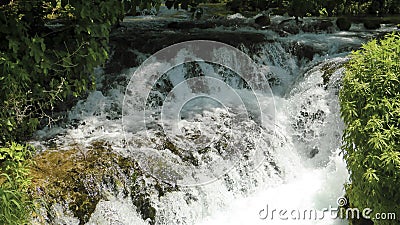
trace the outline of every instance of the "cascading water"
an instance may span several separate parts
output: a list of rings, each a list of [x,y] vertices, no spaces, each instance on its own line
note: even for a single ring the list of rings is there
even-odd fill
[[[140,95],[143,79],[129,83],[132,74],[141,68],[132,68],[116,77],[109,78],[108,86],[99,85],[98,90],[90,93],[87,99],[81,101],[69,112],[67,125],[44,129],[36,133],[36,140],[32,142],[40,149],[45,149],[54,144],[60,149],[67,149],[72,145],[84,148],[97,140],[108,144],[114,152],[138,161],[143,170],[152,175],[136,179],[144,184],[144,193],[134,193],[148,196],[146,209],[139,209],[133,198],[119,191],[106,195],[98,203],[87,224],[301,224],[346,224],[345,220],[333,219],[326,211],[323,219],[324,208],[337,207],[337,198],[343,196],[343,185],[347,178],[347,171],[339,153],[342,126],[337,97],[339,82],[348,49],[359,45],[363,40],[348,32],[332,34],[301,34],[285,38],[276,37],[275,42],[262,44],[255,53],[250,53],[263,79],[250,83],[241,77],[214,64],[205,62],[183,63],[188,58],[196,58],[191,50],[179,51],[177,65],[171,69],[171,63],[150,61],[151,69],[162,68],[166,73],[154,82],[145,105]],[[299,59],[292,54],[293,43],[303,43],[319,48],[319,55],[309,62]],[[58,224],[79,224],[79,220],[73,217],[68,208],[55,204],[52,208],[56,215],[52,222]],[[210,57],[219,62],[229,61],[230,65],[243,66],[235,55],[228,51],[213,51]],[[171,190],[162,194],[150,189],[158,178],[171,185]],[[186,98],[194,93],[200,94],[199,87],[207,87],[206,93],[216,98]],[[318,218],[305,219],[298,218],[304,210],[314,210]],[[163,132],[163,125],[177,126],[180,134]],[[236,98],[242,99],[242,103],[248,111],[244,120],[241,116],[243,112]],[[168,109],[168,103],[172,113],[163,118],[160,111]],[[175,97],[167,94],[175,87],[180,93]],[[282,220],[278,213],[282,208],[288,211]],[[203,73],[203,78],[184,83],[197,75]],[[98,72],[98,84],[107,76]],[[177,109],[173,107],[176,102],[187,102]],[[126,91],[140,93],[127,98]],[[150,217],[145,212],[148,208],[155,211]],[[186,151],[193,147],[189,144],[194,142],[197,151]],[[234,90],[237,96],[222,94]],[[272,92],[263,89],[270,83]],[[251,85],[258,86],[251,93]],[[267,113],[258,115],[257,109]],[[263,160],[255,164],[257,156]],[[215,85],[222,81],[227,85]],[[148,74],[152,71],[141,71]],[[196,167],[200,171],[193,172]]]

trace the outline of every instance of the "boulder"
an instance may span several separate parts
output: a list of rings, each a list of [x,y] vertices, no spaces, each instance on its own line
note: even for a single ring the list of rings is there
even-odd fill
[[[336,24],[339,29],[339,30],[344,31],[348,31],[350,29],[351,25],[351,21],[349,19],[345,18],[339,18],[336,20]]]
[[[308,60],[312,60],[316,54],[321,54],[321,49],[315,48],[317,47],[309,43],[305,43],[300,41],[296,41],[298,42],[291,43],[289,47],[290,47],[290,50],[291,54],[295,55],[299,60],[305,59]]]
[[[255,18],[255,23],[258,25],[263,27],[266,26],[270,25],[271,23],[269,16],[265,15],[262,15]]]
[[[370,30],[379,29],[381,26],[380,21],[376,20],[365,20],[363,24],[365,28]]]

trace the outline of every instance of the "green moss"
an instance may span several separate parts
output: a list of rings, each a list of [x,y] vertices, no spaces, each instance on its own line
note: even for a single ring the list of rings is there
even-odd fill
[[[43,199],[50,205],[56,202],[68,203],[70,209],[76,217],[80,219],[80,224],[86,223],[95,209],[96,205],[103,196],[102,185],[108,185],[112,190],[116,191],[120,189],[127,190],[127,185],[124,177],[138,176],[133,174],[138,173],[137,165],[132,160],[123,157],[113,152],[101,142],[92,144],[93,145],[84,152],[78,148],[74,148],[64,151],[47,151],[35,157],[35,165],[32,169],[32,189],[34,194]]]
[[[170,185],[159,181],[145,174],[134,160],[130,158],[124,157],[112,151],[111,147],[107,143],[101,142],[96,142],[90,147],[84,150],[77,147],[73,147],[69,150],[49,150],[34,157],[35,164],[32,168],[32,182],[31,191],[36,198],[40,198],[49,213],[52,205],[56,203],[69,206],[69,210],[80,220],[80,224],[87,223],[95,209],[98,202],[102,199],[106,199],[111,194],[123,193],[131,198],[138,211],[141,215],[143,219],[150,219],[152,224],[154,224],[156,212],[150,197],[154,194],[159,197],[163,197],[166,193],[178,190],[176,186]],[[40,214],[34,216],[40,218]],[[51,214],[46,217],[51,218]]]

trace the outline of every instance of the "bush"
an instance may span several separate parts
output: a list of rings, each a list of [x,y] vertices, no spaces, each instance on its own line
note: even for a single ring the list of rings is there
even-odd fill
[[[12,141],[25,141],[40,123],[47,124],[53,120],[52,111],[63,102],[85,94],[87,90],[94,87],[94,67],[101,65],[107,59],[108,41],[111,26],[117,22],[123,13],[123,8],[120,0],[68,1],[54,1],[39,0],[35,1],[17,1],[0,5],[0,129],[5,132],[0,133],[0,146]]]
[[[13,142],[10,146],[0,148],[0,220],[0,224],[27,224],[33,208],[33,204],[27,192],[30,184],[29,169],[28,169],[31,164],[31,150],[29,147],[20,145]]]
[[[123,13],[122,1],[118,0],[69,1],[65,0],[38,0],[34,1],[1,1],[0,6],[0,150],[0,224],[24,224],[28,223],[33,204],[29,198],[28,190],[30,179],[28,167],[31,163],[31,148],[13,142],[17,141],[23,143],[41,123],[45,125],[53,121],[53,112],[60,105],[70,100],[86,94],[89,89],[94,87],[94,67],[101,65],[107,59],[108,41],[110,31],[113,24],[117,23]]]
[[[352,207],[356,207],[360,209],[371,208],[373,212],[371,217],[375,225],[396,224],[394,220],[373,220],[375,213],[383,213],[400,212],[400,104],[400,34],[389,34],[381,41],[373,40],[363,46],[361,50],[351,53],[351,59],[347,66],[339,96],[341,108],[341,115],[346,126],[343,136],[343,152],[350,174],[350,184],[346,186],[346,192]],[[397,225],[400,220],[397,217]]]

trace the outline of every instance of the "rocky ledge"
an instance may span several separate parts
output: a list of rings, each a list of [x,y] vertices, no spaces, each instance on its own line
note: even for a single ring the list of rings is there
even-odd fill
[[[111,74],[119,73],[124,69],[138,66],[143,60],[138,54],[150,55],[165,47],[184,41],[195,40],[212,40],[222,42],[236,47],[243,46],[251,53],[256,53],[260,44],[267,42],[275,42],[279,38],[283,38],[304,33],[331,33],[343,30],[349,30],[356,32],[360,32],[355,24],[364,24],[365,29],[377,36],[382,36],[388,31],[378,30],[374,30],[381,27],[381,24],[393,24],[400,23],[400,18],[396,17],[384,18],[354,18],[350,17],[342,18],[307,18],[297,21],[293,18],[280,16],[276,17],[270,17],[262,14],[247,18],[236,14],[230,17],[212,17],[202,20],[168,18],[158,19],[154,17],[147,19],[132,17],[125,18],[124,22],[118,27],[113,30],[110,39],[112,54],[109,61],[106,65],[105,72]],[[296,46],[303,43],[288,43],[292,53],[300,59],[312,59],[315,54],[321,53],[320,49],[315,49],[313,45],[301,46]],[[354,49],[347,49],[344,51],[349,51]]]

